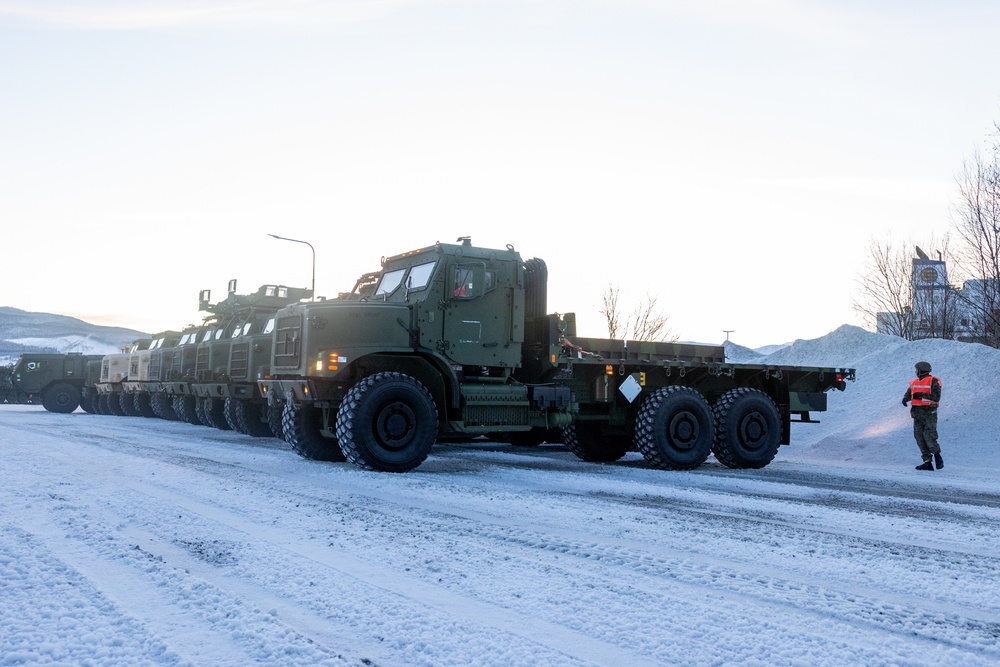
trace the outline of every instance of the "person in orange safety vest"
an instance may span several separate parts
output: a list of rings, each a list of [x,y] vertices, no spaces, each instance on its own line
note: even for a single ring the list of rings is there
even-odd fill
[[[931,470],[944,468],[938,440],[937,427],[937,411],[941,396],[942,385],[940,379],[931,375],[931,365],[925,361],[915,363],[917,377],[912,380],[902,400],[904,406],[912,402],[910,410],[914,426],[914,436],[922,456],[923,463],[917,466],[916,470]]]

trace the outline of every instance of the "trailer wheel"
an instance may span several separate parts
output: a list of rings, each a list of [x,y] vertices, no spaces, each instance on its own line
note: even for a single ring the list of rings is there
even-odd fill
[[[309,404],[305,404],[297,408],[290,402],[285,405],[283,413],[283,429],[287,441],[295,452],[304,458],[321,461],[341,462],[346,460],[336,438],[327,438],[322,432],[322,422],[323,416],[322,409]]]
[[[348,461],[366,469],[390,472],[404,472],[419,466],[426,458],[437,437],[438,425],[438,412],[432,397],[424,385],[412,377],[398,372],[372,374],[356,383],[348,392],[337,414],[337,433],[344,454]]]
[[[227,398],[226,403],[227,416],[232,420],[234,430],[242,434],[254,437],[273,437],[271,427],[265,419],[262,407],[259,403],[243,399]]]
[[[620,459],[630,450],[630,444],[627,437],[621,434],[613,433],[605,433],[600,424],[576,422],[562,430],[561,440],[571,452],[583,461],[592,462],[612,462]]]
[[[771,398],[761,391],[748,388],[737,388],[723,394],[713,406],[716,424],[714,437],[713,452],[718,460],[724,465],[731,468],[762,468],[769,464],[775,456],[780,445],[782,426],[778,410]]]
[[[80,404],[80,393],[79,389],[71,384],[59,382],[46,389],[44,393],[42,402],[45,409],[51,412],[62,413],[72,413]]]
[[[284,407],[283,403],[270,404],[270,402],[267,407],[267,421],[272,432],[275,437],[282,440],[286,440],[283,425],[283,417]]]
[[[677,470],[695,469],[703,463],[711,451],[713,440],[713,414],[705,398],[695,389],[682,386],[668,386],[656,390],[643,403],[639,411],[636,424],[636,446],[649,464],[660,469]]]

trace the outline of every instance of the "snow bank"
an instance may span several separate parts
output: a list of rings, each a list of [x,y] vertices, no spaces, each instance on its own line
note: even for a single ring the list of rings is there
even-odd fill
[[[814,340],[798,340],[770,355],[761,355],[751,361],[755,363],[854,367],[857,371],[857,382],[849,383],[846,392],[829,392],[828,412],[817,415],[822,424],[792,425],[792,447],[782,449],[778,458],[829,463],[842,462],[895,468],[920,463],[919,452],[912,436],[912,421],[901,400],[914,373],[914,363],[923,360],[931,363],[934,375],[940,378],[943,386],[942,403],[939,413],[939,439],[946,465],[1000,468],[1000,422],[995,418],[1000,391],[995,375],[1000,366],[1000,351],[983,345],[936,339],[909,341],[893,336],[871,333],[857,327],[845,325],[825,336]]]

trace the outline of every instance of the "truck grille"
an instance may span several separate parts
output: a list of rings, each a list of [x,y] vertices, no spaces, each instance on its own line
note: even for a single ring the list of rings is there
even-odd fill
[[[277,320],[274,338],[274,361],[276,367],[288,367],[295,368],[300,367],[302,320],[298,314],[282,317]]]
[[[230,372],[232,380],[244,380],[248,379],[249,369],[249,342],[243,341],[237,341],[232,344],[230,355]]]

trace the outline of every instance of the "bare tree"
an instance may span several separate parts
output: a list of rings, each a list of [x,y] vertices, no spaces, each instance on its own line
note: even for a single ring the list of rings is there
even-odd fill
[[[657,307],[658,296],[649,294],[639,304],[623,326],[619,305],[620,288],[609,284],[602,296],[602,305],[600,312],[605,318],[607,324],[609,337],[613,339],[627,339],[643,341],[675,341],[679,337],[667,328],[668,317]]]
[[[873,238],[869,241],[868,261],[857,281],[859,290],[853,304],[854,310],[861,315],[867,327],[910,340],[913,338],[914,320],[912,309],[913,295],[912,266],[911,243],[899,244],[890,237],[880,240]]]
[[[618,307],[618,302],[620,287],[609,284],[608,287],[602,295],[602,306],[599,311],[605,318],[608,330],[609,339],[618,339],[621,331],[621,326],[620,315]]]
[[[956,233],[961,242],[960,262],[967,274],[977,277],[974,289],[969,289],[969,309],[973,314],[976,326],[982,336],[982,341],[995,347],[1000,347],[1000,123],[996,123],[986,154],[978,152],[965,161],[957,179],[960,197],[954,221]]]
[[[921,244],[937,256],[936,262],[911,240],[897,241],[890,236],[880,239],[872,238],[869,243],[868,262],[857,280],[858,290],[853,306],[869,328],[910,340],[921,338],[953,338],[956,331],[959,292],[948,283],[945,265],[951,259],[949,238],[947,234],[940,242],[932,238],[929,244]]]

